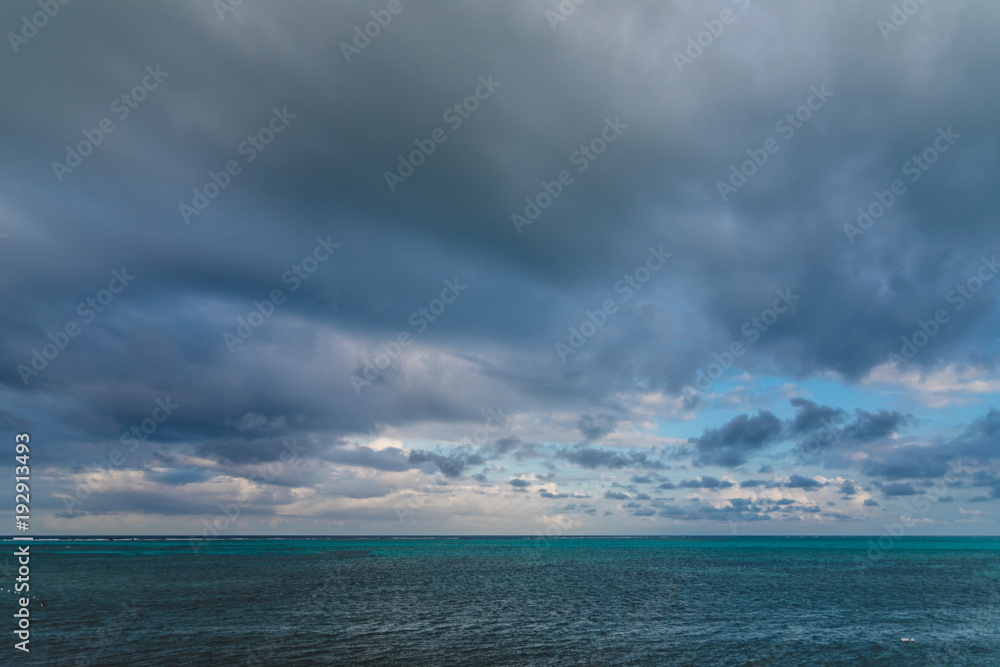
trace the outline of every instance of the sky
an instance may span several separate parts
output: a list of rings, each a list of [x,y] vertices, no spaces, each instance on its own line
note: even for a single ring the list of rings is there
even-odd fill
[[[990,0],[879,2],[520,0],[485,2],[189,0],[95,4],[16,0],[1,7],[3,103],[0,107],[0,408],[1,474],[14,476],[15,435],[30,434],[31,530],[36,534],[635,535],[997,534],[1000,505],[1000,391],[996,184],[1000,178],[998,5]]]

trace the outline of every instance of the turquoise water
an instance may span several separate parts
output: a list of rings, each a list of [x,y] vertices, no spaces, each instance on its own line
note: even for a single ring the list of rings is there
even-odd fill
[[[35,541],[32,545],[32,593],[43,606],[32,606],[32,654],[16,655],[11,645],[0,650],[3,664],[105,665],[1000,665],[1000,538],[884,538],[880,548],[876,538],[575,538],[291,539],[222,539],[200,544],[174,540],[110,541]],[[15,604],[8,570],[0,586],[12,613]]]

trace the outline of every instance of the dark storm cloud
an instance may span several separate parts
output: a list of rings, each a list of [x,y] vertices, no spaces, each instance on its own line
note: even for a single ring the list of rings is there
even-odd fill
[[[478,455],[459,452],[450,456],[426,450],[411,450],[408,459],[409,464],[439,471],[447,477],[460,477],[470,465],[478,465],[484,463],[485,459]]]
[[[609,415],[603,414],[597,416],[583,415],[578,423],[578,427],[581,432],[588,441],[598,440],[613,432],[617,425],[617,420]]]
[[[6,311],[5,381],[17,388],[16,364],[92,290],[82,289],[113,266],[133,262],[141,278],[100,323],[110,341],[127,337],[143,321],[167,333],[168,353],[200,360],[204,375],[221,373],[221,328],[234,326],[239,309],[281,284],[281,273],[308,252],[317,233],[335,231],[343,247],[281,311],[374,337],[394,334],[448,273],[465,273],[482,296],[459,303],[434,335],[493,345],[526,344],[506,371],[527,380],[550,375],[534,392],[553,401],[571,391],[566,368],[550,364],[550,340],[577,307],[567,300],[545,303],[532,296],[531,285],[601,291],[593,276],[630,269],[649,239],[662,235],[640,208],[671,201],[677,223],[664,240],[686,250],[687,278],[704,312],[673,333],[686,355],[655,353],[661,317],[632,314],[589,349],[594,370],[578,389],[594,397],[634,375],[676,390],[712,350],[708,333],[729,337],[751,313],[745,308],[777,282],[799,285],[804,295],[798,314],[763,337],[754,355],[776,355],[790,371],[838,370],[856,376],[882,360],[911,314],[938,302],[936,269],[944,252],[974,248],[987,231],[987,203],[968,197],[961,206],[967,225],[959,236],[934,213],[949,195],[947,174],[966,174],[960,155],[893,210],[918,221],[898,230],[894,252],[874,253],[884,232],[875,227],[851,249],[828,218],[829,178],[868,155],[847,186],[859,201],[894,173],[941,116],[962,127],[964,145],[994,146],[995,127],[973,111],[993,100],[974,72],[994,51],[939,53],[950,96],[925,98],[927,87],[910,86],[912,65],[903,55],[858,37],[857,25],[874,26],[874,13],[861,1],[839,6],[836,12],[790,4],[774,15],[815,22],[808,57],[787,58],[800,46],[792,39],[770,45],[791,68],[761,98],[736,84],[751,65],[738,57],[756,32],[731,36],[689,76],[677,77],[667,50],[649,75],[668,93],[651,99],[649,85],[632,86],[632,77],[661,46],[663,25],[683,44],[685,18],[699,26],[697,5],[652,8],[629,2],[579,17],[578,29],[616,35],[615,25],[643,26],[625,42],[609,41],[598,53],[580,49],[565,31],[552,34],[535,4],[514,2],[501,6],[411,7],[398,26],[347,66],[337,44],[365,14],[360,7],[249,7],[220,22],[205,3],[117,8],[112,39],[90,40],[111,29],[105,14],[83,8],[45,30],[11,68],[5,122],[36,155],[15,179],[52,184],[50,164],[80,132],[108,112],[109,101],[132,87],[148,62],[162,62],[171,75],[61,187],[47,225],[60,232],[41,262],[32,236],[22,234],[23,257],[9,257],[24,285]],[[819,70],[836,95],[725,208],[743,223],[726,238],[705,222],[721,207],[714,184],[755,137],[762,137],[813,86]],[[522,237],[509,226],[509,212],[565,163],[571,149],[595,133],[607,113],[619,113],[632,124],[622,142],[592,167],[603,175],[601,192],[579,184]],[[177,221],[176,205],[233,155],[238,142],[265,122],[272,107],[288,105],[299,117],[188,229]],[[387,192],[382,174],[442,120],[440,112],[469,93],[486,72],[495,72],[502,85],[396,193]],[[122,219],[93,216],[85,233],[63,223],[73,203],[90,193],[117,193]],[[90,331],[59,359],[60,374],[72,385],[91,377],[97,342]],[[362,409],[333,414],[346,431],[368,428],[387,415],[401,423],[412,417],[362,400]],[[984,33],[972,13],[953,9],[940,18],[971,40]],[[953,335],[975,338],[989,313],[976,301]],[[198,297],[228,303],[230,312],[214,321],[189,313]],[[557,88],[536,64],[554,58],[574,63]],[[862,78],[842,45],[846,39],[875,66]],[[859,101],[879,109],[872,123],[853,123]],[[394,365],[380,387],[397,394],[404,374]],[[674,127],[658,122],[657,103],[680,114]],[[419,48],[428,33],[447,36],[440,51]],[[677,157],[652,167],[643,157],[653,148]],[[111,371],[146,383],[136,362]],[[125,225],[155,204],[157,212],[143,228]],[[927,347],[915,363],[928,363],[947,351]],[[689,109],[670,104],[673,94],[699,100]],[[13,205],[33,216],[38,204],[21,197]],[[962,99],[961,90],[978,104],[950,106],[941,99]],[[339,358],[339,374],[356,368],[357,358]],[[231,253],[235,232],[256,229]],[[133,138],[160,150],[129,150]],[[88,258],[67,261],[78,247],[89,248]],[[886,292],[871,289],[885,276],[893,277]],[[89,59],[119,64],[95,72]],[[651,300],[647,303],[669,315],[669,302]],[[843,206],[836,219],[848,219],[854,206]],[[274,338],[261,328],[252,343]],[[525,170],[509,157],[528,156]],[[740,114],[703,113],[737,107]],[[169,40],[158,26],[175,25]],[[412,85],[415,72],[434,72]],[[240,44],[262,34],[251,50]],[[171,259],[184,254],[183,270]]]
[[[705,476],[700,478],[685,480],[678,483],[677,488],[710,489],[723,489],[733,487],[734,483],[724,480],[720,480],[711,476]]]
[[[700,464],[733,467],[745,463],[751,455],[759,451],[779,438],[782,428],[780,420],[769,412],[763,411],[752,417],[747,414],[740,414],[719,429],[707,429],[700,437],[689,439],[697,448],[697,460]]]
[[[898,429],[912,420],[909,416],[898,412],[881,409],[874,413],[861,409],[855,409],[855,419],[841,430],[841,437],[860,443],[865,443],[889,436]]]
[[[948,448],[957,455],[968,457],[980,462],[985,462],[997,456],[1000,449],[1000,410],[993,408],[987,413],[973,422],[957,437],[949,443]]]
[[[491,447],[494,452],[498,454],[503,454],[518,449],[523,444],[518,437],[509,436],[508,437],[502,438],[492,443]]]
[[[28,426],[28,422],[22,418],[19,418],[4,410],[0,410],[0,433],[23,432]]]
[[[585,468],[614,468],[632,467],[660,470],[667,468],[664,463],[651,457],[649,453],[645,451],[614,449],[603,449],[586,446],[577,446],[557,449],[554,456]]]
[[[823,484],[811,478],[804,477],[797,474],[791,474],[789,481],[784,485],[789,488],[814,489],[819,488],[823,486]]]
[[[886,497],[905,496],[916,495],[918,492],[911,484],[905,483],[890,483],[888,484],[882,485],[881,490]]]
[[[912,445],[892,450],[882,455],[865,462],[862,468],[865,473],[871,476],[891,481],[905,479],[924,479],[944,476],[948,469],[948,462],[952,455],[947,449],[939,446],[926,446]]]
[[[376,450],[363,446],[353,447],[335,447],[328,450],[324,455],[325,460],[335,463],[354,466],[368,467],[377,470],[396,472],[408,470],[425,462],[419,454],[415,460],[413,455],[407,456],[402,449],[392,447]]]
[[[648,474],[632,476],[631,481],[636,484],[651,484],[662,479],[660,476],[655,473],[650,473]]]
[[[814,432],[826,423],[839,421],[845,414],[843,410],[826,406],[822,406],[803,398],[798,397],[790,399],[790,403],[798,410],[789,427],[790,432],[795,435]]]
[[[842,409],[819,405],[804,399],[794,398],[789,402],[797,408],[797,414],[788,424],[786,430],[789,437],[806,437],[795,450],[811,459],[830,451],[841,450],[827,457],[833,462],[842,463],[845,452],[853,448],[886,438],[914,422],[913,416],[898,411],[881,409],[871,412],[861,409],[855,409],[853,419],[846,423],[848,413]]]
[[[961,461],[984,466],[997,456],[997,439],[1000,434],[1000,411],[992,408],[984,415],[976,419],[952,439],[902,445],[883,452],[876,451],[874,456],[865,462],[862,469],[866,474],[889,481],[908,479],[927,479],[944,477],[953,463]]]
[[[978,487],[990,487],[990,498],[1000,498],[1000,474],[990,473],[983,471],[978,471],[973,477],[971,484]]]
[[[289,451],[288,441],[277,438],[239,439],[234,439],[206,441],[197,447],[199,455],[217,459],[235,464],[259,463],[277,461],[283,453]]]
[[[671,505],[665,505],[659,511],[659,515],[663,517],[678,518],[685,516],[686,512],[679,507]]]

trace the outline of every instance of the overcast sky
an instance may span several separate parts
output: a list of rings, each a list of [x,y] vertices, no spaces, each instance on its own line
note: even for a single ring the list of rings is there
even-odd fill
[[[634,1],[282,2],[209,0],[60,4],[4,2],[0,121],[0,438],[8,443],[1,474],[13,476],[14,434],[30,433],[34,534],[881,534],[997,534],[1000,505],[1000,387],[997,241],[999,6],[989,0],[953,2]]]

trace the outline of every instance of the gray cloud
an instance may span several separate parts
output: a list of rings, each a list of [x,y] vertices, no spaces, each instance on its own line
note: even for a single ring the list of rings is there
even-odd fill
[[[455,478],[461,476],[468,466],[485,462],[479,455],[447,455],[425,450],[411,450],[407,461],[414,466],[427,466],[441,472],[447,477]]]
[[[909,417],[898,412],[881,409],[874,413],[856,408],[854,421],[845,426],[841,432],[841,437],[861,443],[870,442],[890,435],[904,425],[913,420]]]
[[[905,483],[890,483],[884,485],[881,487],[883,494],[887,497],[916,495],[917,491],[911,484]]]
[[[733,487],[734,483],[724,480],[720,480],[711,476],[705,476],[700,478],[681,481],[677,486],[681,488],[712,489],[723,489]]]
[[[791,474],[789,482],[785,485],[790,488],[814,489],[823,486],[821,483],[811,478],[804,477],[797,474]]]
[[[603,414],[597,416],[583,415],[578,422],[578,428],[588,441],[596,440],[600,439],[613,432],[617,425],[617,420],[609,415]]]
[[[840,421],[845,413],[840,409],[819,405],[806,399],[797,397],[790,399],[790,403],[799,410],[789,427],[790,432],[797,435],[816,431],[825,424]]]
[[[586,468],[611,468],[634,467],[658,470],[666,468],[665,464],[653,458],[645,451],[602,449],[586,446],[577,446],[569,448],[563,448],[556,451],[556,457]]]
[[[198,446],[197,450],[200,455],[219,459],[231,463],[238,464],[259,463],[277,461],[287,448],[279,438],[265,438],[253,439],[231,438],[232,439],[206,441]]]
[[[928,443],[912,443],[878,452],[863,465],[865,474],[891,481],[906,479],[928,479],[942,477],[948,473],[950,463],[963,460],[980,465],[988,465],[996,455],[996,439],[1000,431],[1000,411],[992,409],[965,427],[955,438]]]
[[[697,447],[697,459],[700,464],[734,467],[745,463],[751,454],[759,451],[768,445],[778,440],[782,429],[780,420],[771,413],[764,411],[753,417],[747,414],[738,415],[720,429],[707,429],[700,437],[689,440]]]

